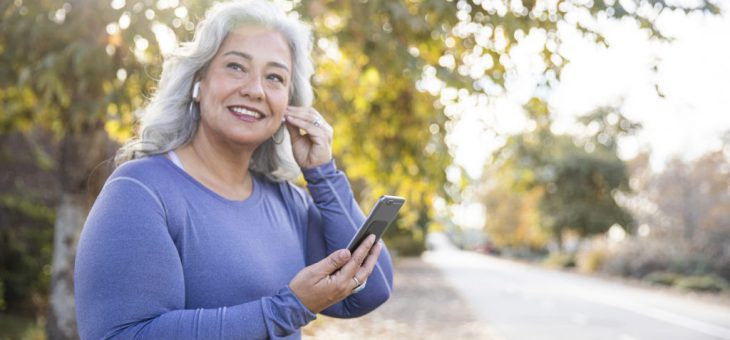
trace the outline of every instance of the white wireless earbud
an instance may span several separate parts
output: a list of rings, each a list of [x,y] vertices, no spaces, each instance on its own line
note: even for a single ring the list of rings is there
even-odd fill
[[[198,81],[199,82],[195,82],[192,92],[192,95],[193,99],[197,99],[199,94],[199,92],[200,82]]]

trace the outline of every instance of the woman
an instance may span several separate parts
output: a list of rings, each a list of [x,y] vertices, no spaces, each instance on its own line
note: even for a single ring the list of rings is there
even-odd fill
[[[120,165],[106,183],[90,213],[80,239],[76,260],[75,287],[79,331],[82,338],[217,339],[300,338],[299,329],[314,319],[317,313],[344,318],[364,315],[389,299],[392,283],[392,265],[387,251],[371,237],[352,253],[344,249],[363,219],[344,174],[336,170],[331,153],[333,129],[311,105],[310,31],[268,3],[255,1],[220,4],[208,12],[193,41],[166,58],[157,92],[141,115],[140,138],[124,146],[116,157]],[[309,194],[287,182],[298,175],[300,168],[307,182]]]

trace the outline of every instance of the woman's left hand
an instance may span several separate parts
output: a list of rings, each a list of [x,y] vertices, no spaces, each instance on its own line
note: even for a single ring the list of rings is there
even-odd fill
[[[301,168],[313,168],[324,164],[328,162],[332,159],[332,149],[333,129],[315,109],[310,107],[301,107],[289,106],[285,113],[286,125],[291,139],[293,154],[295,159]],[[302,134],[300,130],[306,131],[306,134]]]

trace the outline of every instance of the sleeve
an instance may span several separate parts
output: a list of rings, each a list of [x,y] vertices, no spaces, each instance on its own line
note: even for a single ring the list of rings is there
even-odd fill
[[[366,218],[355,200],[347,178],[344,173],[336,169],[334,161],[315,168],[302,170],[311,196],[306,198],[313,204],[308,204],[307,264],[318,261],[337,250],[345,248]],[[385,245],[376,265],[367,281],[365,289],[326,309],[322,313],[329,316],[344,318],[349,318],[361,316],[375,309],[388,299],[392,291],[393,273],[391,257]]]
[[[181,261],[176,247],[167,229],[165,211],[162,204],[147,186],[133,178],[118,178],[107,183],[91,211],[81,235],[77,252],[75,271],[75,291],[78,329],[82,339],[132,338],[151,339],[255,339],[288,337],[316,317],[298,299],[288,287],[284,287],[275,295],[238,305],[207,309],[185,309],[185,285]]]

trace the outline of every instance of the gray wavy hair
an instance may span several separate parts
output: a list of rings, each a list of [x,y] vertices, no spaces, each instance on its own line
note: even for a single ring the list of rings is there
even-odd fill
[[[312,41],[310,29],[299,20],[287,17],[285,13],[274,5],[265,1],[251,0],[221,3],[214,6],[206,12],[205,19],[199,23],[192,41],[180,44],[178,48],[164,58],[163,67],[156,92],[144,108],[137,112],[140,126],[138,136],[121,147],[116,154],[114,163],[118,166],[127,161],[167,152],[190,142],[197,131],[200,114],[198,104],[193,104],[191,109],[193,83],[207,68],[228,34],[243,25],[269,28],[279,32],[288,42],[293,64],[290,92],[290,104],[296,106],[311,106],[313,95],[310,79],[314,71],[311,59]],[[275,181],[291,180],[299,176],[300,170],[293,156],[287,130],[283,125],[274,135],[255,150],[248,169]],[[274,142],[274,137],[282,142]]]

